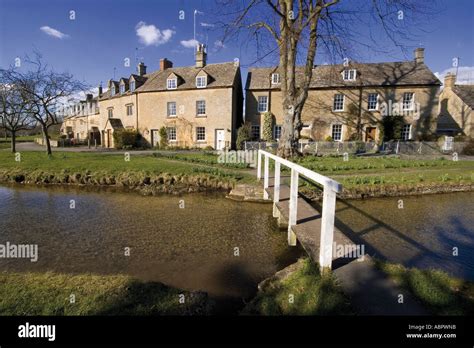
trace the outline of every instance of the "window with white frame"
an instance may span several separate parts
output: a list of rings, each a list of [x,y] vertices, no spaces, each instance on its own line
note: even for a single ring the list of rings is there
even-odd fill
[[[279,84],[280,82],[280,74],[278,73],[272,73],[272,84]]]
[[[377,110],[378,108],[378,94],[376,93],[369,93],[368,98],[368,110]]]
[[[129,116],[133,115],[133,104],[130,104],[126,105],[126,115]]]
[[[111,96],[114,96],[116,93],[115,85],[112,85],[111,88]]]
[[[356,80],[356,70],[354,69],[343,70],[343,80],[349,81],[353,81]]]
[[[196,87],[199,88],[205,88],[207,85],[207,76],[199,76],[197,77],[196,78]]]
[[[176,89],[177,87],[177,79],[175,78],[169,78],[171,79],[167,79],[167,89]]]
[[[168,102],[167,105],[167,116],[170,117],[176,117],[176,102]]]
[[[205,100],[200,100],[196,101],[196,115],[199,116],[205,116],[206,114],[206,104]]]
[[[413,110],[414,104],[414,93],[412,92],[405,92],[403,95],[403,99],[402,106],[403,110]]]
[[[109,108],[107,109],[108,111],[108,118],[113,118],[113,108]]]
[[[344,109],[344,95],[342,94],[335,94],[334,96],[333,111],[343,111]]]
[[[411,139],[411,125],[409,124],[404,124],[401,131],[401,139],[406,141]]]
[[[177,140],[176,133],[176,127],[167,127],[167,137],[168,141],[175,141]]]
[[[281,130],[283,128],[279,125],[275,125],[274,128],[274,139],[278,140],[279,138],[280,140],[281,134]]]
[[[124,94],[125,92],[125,85],[123,84],[121,84],[119,88],[120,92],[120,94]]]
[[[341,141],[342,139],[342,125],[340,124],[333,124],[332,127],[332,133],[331,135],[333,140],[336,141]]]
[[[196,127],[196,140],[199,141],[205,141],[205,127]]]
[[[258,112],[262,113],[263,112],[267,112],[268,110],[268,96],[258,96]]]
[[[130,81],[130,90],[132,93],[135,89],[136,85],[135,81]]]
[[[252,139],[255,140],[261,139],[260,138],[260,126],[258,125],[252,125],[251,127]]]

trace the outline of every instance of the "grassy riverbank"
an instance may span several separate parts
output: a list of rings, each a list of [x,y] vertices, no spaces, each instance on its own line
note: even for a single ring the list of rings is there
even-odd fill
[[[242,170],[238,168],[230,168],[217,164],[201,164],[177,160],[171,158],[148,155],[136,155],[132,152],[128,162],[123,154],[91,153],[56,152],[51,157],[39,152],[21,152],[21,161],[15,161],[15,156],[7,152],[0,152],[0,182],[10,182],[38,184],[112,185],[139,189],[145,193],[166,192],[190,192],[208,190],[227,190],[233,187],[236,183],[245,182],[254,182],[255,179],[248,170]]]
[[[451,277],[447,273],[437,270],[422,270],[414,268],[406,268],[398,264],[392,264],[378,261],[376,266],[389,275],[395,282],[408,291],[428,310],[434,315],[474,315],[474,283],[460,279]]]
[[[212,305],[204,293],[191,293],[168,287],[160,283],[152,282],[142,282],[127,276],[118,275],[110,276],[57,274],[53,273],[10,273],[2,272],[0,276],[0,315],[206,315],[211,313]],[[180,303],[180,294],[184,295],[185,303]],[[71,303],[72,294],[75,302]]]
[[[243,310],[241,314],[254,315],[344,315],[353,314],[349,301],[336,284],[334,278],[330,275],[321,275],[317,267],[307,258],[299,260],[295,267],[294,271],[285,276],[271,280]]]
[[[352,157],[345,161],[340,157],[320,157],[306,156],[296,161],[303,166],[335,179],[343,185],[343,191],[339,196],[343,198],[356,198],[386,196],[398,196],[416,194],[451,192],[462,191],[470,191],[474,189],[474,161],[464,160],[455,161],[443,159],[428,160],[412,159],[403,159],[395,157]],[[310,198],[320,197],[321,193],[312,183],[302,181],[302,192]]]

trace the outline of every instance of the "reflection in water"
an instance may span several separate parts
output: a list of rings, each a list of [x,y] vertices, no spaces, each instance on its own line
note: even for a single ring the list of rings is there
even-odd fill
[[[91,192],[70,188],[12,188],[0,187],[0,243],[39,244],[39,261],[33,264],[29,260],[9,259],[0,259],[0,271],[50,271],[73,273],[128,274],[144,280],[160,281],[166,284],[189,290],[202,290],[219,297],[247,297],[255,292],[257,283],[282,268],[295,261],[301,253],[300,249],[287,247],[285,234],[279,231],[271,212],[271,205],[232,202],[219,195],[199,195],[146,197],[129,193],[111,192],[107,190]],[[130,256],[124,256],[126,247],[130,248]],[[70,208],[71,200],[75,200],[75,209]],[[184,199],[184,210],[178,204]],[[240,256],[234,256],[237,250]]]
[[[474,193],[470,192],[407,197],[340,201],[337,205],[336,217],[339,228],[354,240],[366,243],[366,252],[391,261],[413,267],[442,269],[453,275],[463,278],[474,280]],[[403,209],[398,208],[400,198],[403,202]],[[457,250],[458,256],[453,255]]]

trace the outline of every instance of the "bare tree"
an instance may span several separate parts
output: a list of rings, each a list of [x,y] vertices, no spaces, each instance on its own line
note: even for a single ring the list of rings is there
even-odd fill
[[[11,149],[12,153],[16,153],[16,135],[18,131],[31,129],[35,125],[36,121],[32,116],[32,107],[28,100],[22,96],[21,92],[15,85],[1,84],[0,87],[0,114],[2,118],[2,127],[11,134]]]
[[[422,16],[430,12],[425,11],[412,0],[382,0],[362,1],[318,0],[250,0],[246,1],[226,0],[218,0],[221,10],[217,25],[224,33],[222,42],[241,35],[241,31],[247,31],[257,46],[257,61],[277,53],[281,78],[282,105],[285,115],[277,154],[286,158],[298,154],[298,142],[303,124],[301,118],[313,75],[316,54],[320,45],[324,52],[332,57],[347,57],[354,53],[355,46],[362,47],[380,52],[382,51],[377,42],[381,33],[396,47],[404,50],[415,37],[409,34],[409,28],[413,26],[413,20],[415,12]],[[360,29],[367,30],[365,42],[361,38]],[[271,46],[264,46],[269,42],[274,42]],[[408,20],[401,21],[405,16]],[[265,52],[261,53],[262,46]],[[247,37],[245,45],[249,42]]]
[[[6,83],[16,86],[20,91],[22,96],[31,106],[32,115],[41,127],[45,139],[48,155],[52,155],[49,132],[49,128],[62,122],[62,115],[61,111],[62,107],[78,93],[87,89],[85,84],[75,79],[73,75],[67,72],[60,73],[51,68],[43,62],[42,57],[39,53],[35,52],[33,59],[26,57],[25,63],[30,65],[31,69],[26,72],[13,68],[1,71],[5,79]]]

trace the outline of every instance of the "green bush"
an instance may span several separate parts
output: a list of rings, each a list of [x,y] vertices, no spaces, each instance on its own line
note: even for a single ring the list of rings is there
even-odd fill
[[[126,129],[120,129],[122,130],[118,130],[114,131],[113,136],[114,140],[115,148],[120,149],[135,148],[140,146],[141,136],[136,130]]]
[[[168,138],[167,131],[166,127],[162,126],[159,131],[160,138],[159,145],[160,149],[165,149],[168,145]]]
[[[264,119],[262,135],[262,139],[267,142],[270,142],[274,140],[273,137],[273,129],[274,117],[272,113],[267,111],[264,115]]]
[[[252,136],[251,128],[251,124],[249,122],[245,122],[238,130],[237,135],[236,146],[238,150],[243,150],[244,148],[244,142],[249,141],[251,140]]]

